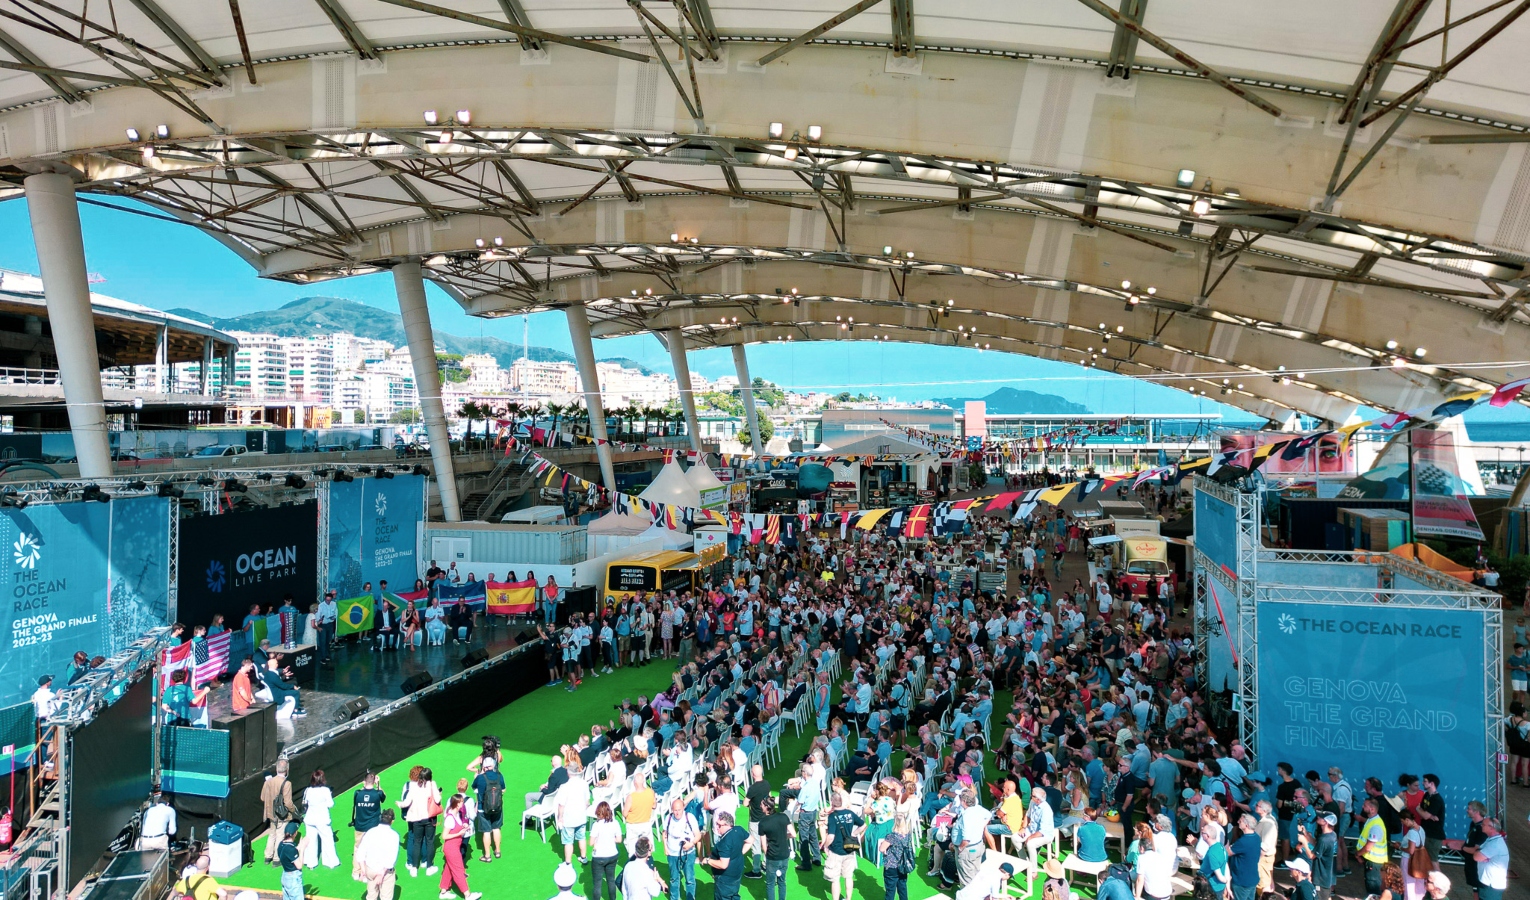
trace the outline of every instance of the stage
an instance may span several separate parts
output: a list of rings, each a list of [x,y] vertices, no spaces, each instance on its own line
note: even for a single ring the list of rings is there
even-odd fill
[[[333,655],[333,665],[317,667],[314,686],[299,688],[308,717],[278,721],[278,745],[280,749],[318,736],[337,726],[333,715],[345,702],[364,696],[373,707],[404,697],[402,682],[424,671],[436,682],[462,671],[462,658],[480,648],[492,659],[517,647],[516,638],[535,628],[523,622],[507,624],[502,621],[474,629],[471,643],[461,644],[448,640],[444,646],[420,646],[413,650],[373,651],[371,639],[354,640],[352,635],[341,639]],[[231,714],[231,693],[225,686],[215,690],[210,702],[210,716],[215,719]]]

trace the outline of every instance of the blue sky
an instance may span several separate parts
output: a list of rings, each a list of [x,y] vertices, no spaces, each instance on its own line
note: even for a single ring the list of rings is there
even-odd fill
[[[850,342],[823,344],[754,345],[750,349],[751,374],[800,390],[862,391],[909,400],[943,397],[981,397],[1003,386],[1059,395],[1097,412],[1142,413],[1220,413],[1235,420],[1250,418],[1242,411],[1155,384],[1019,355],[912,344]],[[397,313],[391,276],[383,273],[304,287],[261,279],[227,248],[191,227],[84,204],[80,205],[89,271],[105,278],[96,291],[159,309],[185,307],[224,317],[275,307],[306,296],[341,296]],[[428,289],[430,311],[436,329],[464,336],[487,335],[518,343],[523,335],[521,318],[487,320],[470,317],[442,291]],[[0,203],[0,268],[36,273],[37,265],[24,199]],[[669,356],[656,339],[644,336],[597,341],[596,350],[600,357],[626,356],[667,372]],[[572,350],[562,314],[550,313],[530,316],[530,343]],[[724,349],[692,352],[691,367],[712,380],[733,372],[731,355]]]

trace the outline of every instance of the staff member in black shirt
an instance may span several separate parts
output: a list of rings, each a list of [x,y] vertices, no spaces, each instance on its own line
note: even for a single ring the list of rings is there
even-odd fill
[[[364,833],[380,823],[381,811],[386,798],[385,792],[379,788],[379,779],[375,773],[368,771],[364,777],[362,786],[353,793],[353,809],[350,825],[354,832],[353,857],[353,878],[365,881],[365,874],[361,868],[362,856],[359,849]]]

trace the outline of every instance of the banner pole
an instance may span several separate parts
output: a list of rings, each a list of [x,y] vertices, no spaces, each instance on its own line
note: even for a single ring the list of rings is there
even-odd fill
[[[1409,521],[1410,531],[1409,540],[1417,544],[1418,539],[1416,528],[1416,509],[1417,483],[1414,453],[1414,429],[1410,429],[1407,434],[1409,485]]]

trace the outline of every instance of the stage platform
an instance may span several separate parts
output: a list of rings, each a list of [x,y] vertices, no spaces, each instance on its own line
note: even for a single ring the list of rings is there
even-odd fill
[[[475,650],[484,650],[491,659],[518,647],[518,638],[528,634],[535,639],[534,626],[521,620],[507,624],[503,620],[476,628],[469,643],[461,644],[449,640],[444,646],[420,646],[413,650],[375,651],[371,639],[355,640],[342,639],[334,652],[333,665],[317,667],[315,687],[300,689],[308,717],[278,721],[278,745],[280,749],[308,740],[336,727],[334,713],[349,700],[364,696],[374,707],[404,697],[402,682],[424,671],[436,682],[463,671],[462,658]],[[211,699],[210,713],[214,719],[230,714],[230,690],[220,686]]]

